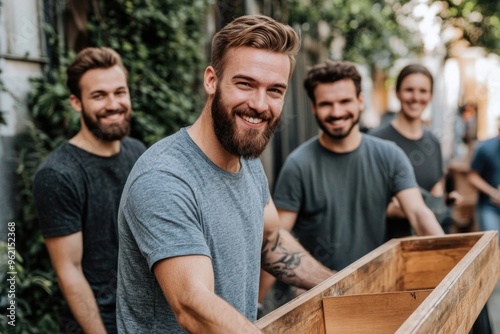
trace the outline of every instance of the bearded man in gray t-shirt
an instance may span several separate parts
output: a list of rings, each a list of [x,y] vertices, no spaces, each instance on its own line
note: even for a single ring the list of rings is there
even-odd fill
[[[150,148],[134,166],[123,192],[119,213],[120,245],[118,271],[117,318],[119,332],[127,333],[259,333],[252,323],[256,318],[260,266],[288,283],[310,288],[329,277],[331,272],[312,258],[288,232],[280,230],[276,209],[269,195],[268,185],[261,163],[258,159],[279,121],[285,94],[294,65],[294,57],[300,45],[297,34],[293,29],[265,16],[253,15],[237,18],[216,34],[212,43],[211,65],[205,70],[204,86],[209,98],[199,118],[192,126],[164,139]]]

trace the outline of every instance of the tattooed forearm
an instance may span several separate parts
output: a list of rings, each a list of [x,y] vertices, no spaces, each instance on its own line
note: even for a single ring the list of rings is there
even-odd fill
[[[264,260],[270,251],[273,252],[275,252],[277,248],[281,241],[281,236],[282,235],[278,234],[273,244],[269,247],[269,240],[264,240],[263,243],[261,257],[262,263],[264,263]]]
[[[287,283],[292,283],[297,276],[295,270],[300,266],[301,258],[305,255],[299,252],[295,252],[297,253],[286,254],[281,258],[277,261],[270,263],[265,263],[264,269],[280,280]]]
[[[295,277],[297,276],[295,271],[299,266],[301,262],[301,258],[305,255],[303,251],[290,251],[286,249],[283,244],[279,234],[274,243],[270,245],[268,241],[265,242],[263,246],[262,259],[262,268],[267,271],[280,280],[287,283],[293,283]],[[273,261],[269,259],[277,259]]]
[[[283,282],[289,284],[302,288],[309,289],[331,276],[333,272],[324,266],[312,257],[288,231],[280,229],[279,232],[273,235],[268,239],[264,239],[261,260],[262,268]]]

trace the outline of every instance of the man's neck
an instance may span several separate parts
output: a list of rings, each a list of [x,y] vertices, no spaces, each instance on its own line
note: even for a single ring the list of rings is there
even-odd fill
[[[93,134],[88,131],[81,129],[74,137],[69,140],[69,143],[83,150],[95,155],[105,157],[109,157],[118,154],[120,151],[120,140],[108,141],[103,140],[96,138]]]
[[[319,141],[320,145],[330,151],[337,153],[346,153],[351,152],[357,149],[361,144],[362,139],[362,135],[357,124],[351,131],[348,136],[343,138],[337,139],[332,138],[323,132],[319,135]]]
[[[232,155],[225,150],[220,143],[214,131],[213,122],[211,116],[210,109],[206,106],[197,120],[187,131],[190,136],[195,143],[211,161],[219,167],[229,172],[237,172],[241,169],[240,158],[239,156]]]

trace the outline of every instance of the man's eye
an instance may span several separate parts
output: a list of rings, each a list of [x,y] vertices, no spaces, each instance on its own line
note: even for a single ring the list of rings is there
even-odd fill
[[[273,96],[280,97],[284,95],[284,91],[280,89],[270,89],[269,91]]]

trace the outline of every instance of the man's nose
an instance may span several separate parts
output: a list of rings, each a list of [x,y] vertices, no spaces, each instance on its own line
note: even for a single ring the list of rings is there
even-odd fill
[[[112,110],[116,110],[120,108],[120,105],[119,98],[113,95],[114,94],[109,94],[107,98],[107,103],[106,105],[107,109]]]
[[[268,95],[267,97],[267,92],[263,90],[256,90],[253,95],[249,102],[249,107],[259,113],[263,113],[269,109],[268,100],[267,102]]]
[[[330,114],[332,116],[338,116],[342,115],[342,110],[341,106],[337,103],[333,103],[331,107]]]

